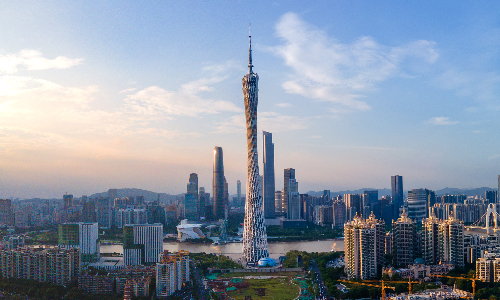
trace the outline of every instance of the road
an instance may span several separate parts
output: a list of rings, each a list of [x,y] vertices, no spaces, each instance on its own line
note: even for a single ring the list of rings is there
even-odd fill
[[[327,300],[328,298],[328,291],[326,287],[322,278],[321,273],[317,264],[314,259],[313,261],[312,259],[310,266],[311,271],[313,274],[314,281],[317,285],[318,287],[318,295],[315,299],[322,300]]]

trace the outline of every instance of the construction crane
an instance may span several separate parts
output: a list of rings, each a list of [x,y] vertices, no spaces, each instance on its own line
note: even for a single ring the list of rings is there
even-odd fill
[[[411,294],[412,287],[412,283],[421,283],[418,281],[411,281],[411,278],[407,278],[410,280],[406,281],[389,281],[389,283],[408,283],[408,286],[409,294]],[[380,280],[364,280],[364,282],[380,282]]]
[[[393,289],[395,292],[395,287],[386,286],[385,287],[383,279],[381,282],[381,285],[370,284],[361,282],[356,282],[344,280],[339,280],[339,281],[352,284],[355,284],[368,286],[377,287],[382,289],[382,300],[385,300],[385,289]]]
[[[472,281],[473,292],[473,296],[475,296],[476,285],[476,281],[478,280],[480,280],[475,278],[475,273],[472,278],[464,277],[457,277],[442,275],[430,275],[428,276],[435,277],[439,277],[455,279],[460,279]]]

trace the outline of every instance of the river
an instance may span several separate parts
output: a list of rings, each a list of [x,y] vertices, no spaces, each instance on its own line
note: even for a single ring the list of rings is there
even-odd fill
[[[283,242],[270,242],[269,247],[270,257],[276,259],[291,250],[296,250],[310,252],[329,252],[333,249],[335,251],[344,251],[344,240],[319,240],[317,241]],[[164,249],[172,252],[176,252],[180,250],[185,250],[194,253],[202,253],[200,252],[223,254],[228,256],[235,260],[241,257],[242,249],[242,243],[231,243],[224,245],[198,244],[171,242],[166,242],[163,246]],[[101,245],[100,253],[112,253],[114,252],[123,254],[123,245]]]

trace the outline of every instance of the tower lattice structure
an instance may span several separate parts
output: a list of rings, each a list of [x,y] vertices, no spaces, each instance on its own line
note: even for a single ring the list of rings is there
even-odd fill
[[[253,72],[251,45],[251,38],[249,35],[249,72],[242,80],[245,109],[247,134],[247,200],[245,204],[245,214],[243,238],[243,257],[248,262],[256,262],[260,259],[269,257],[266,229],[264,222],[263,200],[260,186],[257,147],[257,116],[258,94],[258,74]]]

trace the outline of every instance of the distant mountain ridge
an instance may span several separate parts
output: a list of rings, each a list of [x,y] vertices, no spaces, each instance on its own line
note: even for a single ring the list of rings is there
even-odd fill
[[[141,189],[133,188],[124,188],[120,189],[117,189],[117,197],[121,198],[130,196],[134,197],[139,196],[143,196],[146,203],[147,202],[157,201],[159,194],[160,201],[169,203],[175,201],[178,195],[172,195],[164,193],[157,193]],[[107,192],[96,193],[89,196],[92,198],[107,197],[109,192],[105,191]]]

